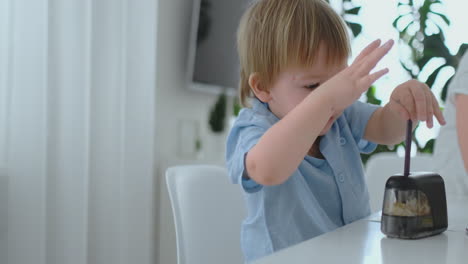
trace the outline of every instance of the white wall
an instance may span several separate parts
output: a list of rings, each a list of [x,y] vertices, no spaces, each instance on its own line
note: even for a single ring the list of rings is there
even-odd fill
[[[157,208],[159,224],[157,232],[158,241],[158,263],[163,264],[176,263],[176,246],[171,207],[169,203],[164,177],[164,171],[168,166],[185,163],[211,163],[222,164],[224,157],[219,155],[215,156],[205,152],[205,157],[197,160],[178,156],[178,145],[181,139],[177,129],[181,120],[188,120],[197,122],[200,128],[201,141],[204,146],[209,146],[208,115],[210,109],[216,100],[216,95],[189,90],[185,81],[186,61],[187,59],[192,1],[186,0],[160,0],[159,5],[157,65],[157,99],[156,106],[157,130],[156,143],[159,159],[158,164],[159,172],[157,184],[159,191],[158,208]]]

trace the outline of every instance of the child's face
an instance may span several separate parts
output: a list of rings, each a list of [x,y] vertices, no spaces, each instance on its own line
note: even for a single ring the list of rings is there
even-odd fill
[[[345,60],[341,63],[334,65],[327,65],[326,61],[325,52],[319,52],[316,62],[310,67],[288,67],[279,74],[277,79],[270,88],[270,99],[268,103],[270,109],[278,118],[282,118],[320,85],[342,70],[347,66]],[[319,135],[324,135],[331,127],[334,121],[340,116],[342,112],[337,112],[331,117]],[[323,50],[322,46],[319,50]]]

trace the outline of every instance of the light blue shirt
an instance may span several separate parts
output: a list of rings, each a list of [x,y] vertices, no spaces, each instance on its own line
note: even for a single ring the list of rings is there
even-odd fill
[[[242,177],[245,172],[244,157],[266,131],[279,120],[274,114],[269,111],[267,104],[254,99],[252,108],[245,108],[241,110],[227,139],[226,159],[229,176],[232,183],[241,184],[246,204],[248,214],[241,227],[241,245],[245,259],[248,262],[332,230],[367,216],[370,214],[369,197],[360,156],[361,152],[367,153],[375,150],[376,144],[366,141],[362,139],[368,120],[378,106],[357,102],[346,109],[343,113],[333,124],[330,130],[322,137],[319,147],[325,159],[318,159],[307,155],[290,178],[282,184],[274,186],[263,186],[253,181]]]

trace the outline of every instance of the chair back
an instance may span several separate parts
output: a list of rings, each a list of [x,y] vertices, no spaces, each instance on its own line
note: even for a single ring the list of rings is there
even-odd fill
[[[397,154],[393,152],[383,152],[372,155],[367,162],[365,169],[365,175],[369,191],[371,212],[382,210],[383,196],[387,179],[394,174],[403,173],[404,165],[404,158],[397,156]],[[432,155],[428,154],[419,154],[411,158],[410,171],[431,172],[433,171]]]
[[[226,168],[210,165],[185,165],[168,168],[166,172],[166,180],[174,217],[176,233],[178,264],[219,264],[242,263],[244,262],[240,246],[240,233],[242,221],[246,214],[240,187],[229,182]]]

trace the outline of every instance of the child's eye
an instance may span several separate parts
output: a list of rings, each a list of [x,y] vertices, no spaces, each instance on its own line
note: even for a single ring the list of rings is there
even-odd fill
[[[312,84],[304,86],[305,88],[309,89],[313,89],[317,88],[320,84],[321,83],[314,83],[316,84]]]

